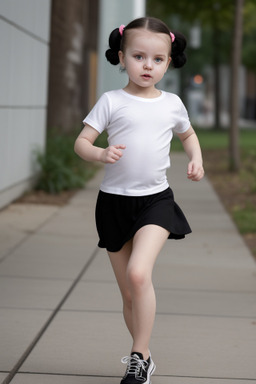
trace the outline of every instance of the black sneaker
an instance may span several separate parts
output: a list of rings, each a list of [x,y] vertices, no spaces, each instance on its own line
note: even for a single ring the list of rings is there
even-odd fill
[[[150,355],[148,360],[143,360],[143,356],[141,353],[133,352],[131,356],[127,356],[122,358],[121,362],[126,364],[127,362],[127,367],[125,375],[122,380],[120,384],[151,384],[151,376],[155,370],[156,367]]]

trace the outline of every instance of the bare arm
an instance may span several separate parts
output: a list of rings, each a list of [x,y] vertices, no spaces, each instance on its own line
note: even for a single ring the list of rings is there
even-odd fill
[[[188,170],[187,172],[188,178],[194,181],[198,181],[202,179],[204,175],[203,162],[201,150],[199,142],[196,134],[193,128],[191,126],[186,132],[182,134],[177,134],[180,139],[183,145],[184,149],[188,156],[190,160],[189,164],[188,165]]]
[[[125,149],[125,145],[119,144],[121,145],[116,145],[107,147],[106,149],[95,146],[94,143],[96,139],[99,135],[99,132],[92,127],[86,124],[84,128],[76,140],[74,148],[75,152],[85,161],[96,161],[104,163],[114,163],[119,160],[122,156],[122,151],[119,149]]]

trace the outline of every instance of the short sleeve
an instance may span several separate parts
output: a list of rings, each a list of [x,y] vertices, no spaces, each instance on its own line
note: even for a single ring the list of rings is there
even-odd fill
[[[180,110],[178,116],[177,122],[174,128],[174,132],[180,134],[185,132],[190,128],[191,124],[189,118],[188,113],[184,105],[180,99]]]
[[[102,133],[107,126],[109,125],[110,119],[111,109],[110,100],[107,95],[108,94],[104,93],[97,102],[93,108],[85,118],[83,121],[84,124],[87,124],[91,126],[95,129],[100,133]]]

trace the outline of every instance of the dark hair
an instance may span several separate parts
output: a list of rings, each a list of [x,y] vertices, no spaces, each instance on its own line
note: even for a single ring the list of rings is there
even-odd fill
[[[109,37],[109,49],[105,53],[106,58],[111,64],[116,65],[119,63],[119,59],[118,52],[125,50],[127,40],[126,37],[126,30],[133,29],[144,28],[150,31],[158,33],[163,33],[167,34],[170,38],[170,49],[172,61],[172,66],[176,68],[182,67],[186,62],[186,56],[184,52],[186,45],[186,39],[181,33],[177,32],[172,32],[175,36],[175,40],[171,43],[170,31],[167,25],[159,19],[151,17],[142,17],[132,21],[124,28],[122,36],[119,31],[119,28],[115,28],[111,33]]]

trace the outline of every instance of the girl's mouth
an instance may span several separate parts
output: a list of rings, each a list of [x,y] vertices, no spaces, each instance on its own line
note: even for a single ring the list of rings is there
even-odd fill
[[[144,74],[141,76],[145,79],[149,79],[152,77],[148,74]]]

